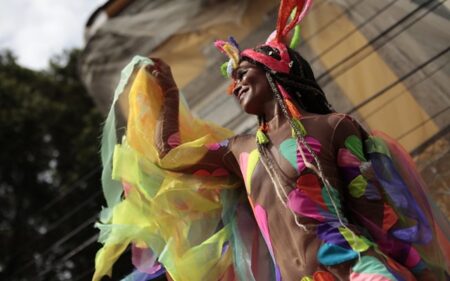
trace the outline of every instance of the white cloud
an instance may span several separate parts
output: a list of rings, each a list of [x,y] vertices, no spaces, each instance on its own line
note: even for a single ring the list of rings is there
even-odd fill
[[[48,64],[49,58],[56,54],[60,54],[65,48],[82,47],[84,26],[91,13],[98,7],[106,1],[104,0],[79,0],[75,1],[67,0],[15,0],[13,1],[3,1],[0,11],[0,49],[10,48],[18,56],[20,64],[35,69],[44,69]]]

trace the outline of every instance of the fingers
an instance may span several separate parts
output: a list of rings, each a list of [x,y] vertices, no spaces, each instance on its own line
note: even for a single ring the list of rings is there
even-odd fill
[[[176,88],[176,84],[173,78],[173,77],[170,66],[162,60],[158,58],[156,58],[150,57],[150,58],[153,62],[153,64],[149,65],[146,66],[146,71],[154,77],[163,90],[169,89],[172,88]]]
[[[146,67],[147,71],[153,75],[155,77],[159,76],[161,73],[166,76],[171,76],[171,70],[170,66],[161,59],[152,57],[150,58],[153,62],[153,64]]]
[[[147,65],[146,67],[146,71],[156,78],[159,76],[160,72],[156,66],[154,65]]]
[[[158,70],[159,70],[163,71],[170,70],[170,66],[162,60],[163,59],[151,57],[151,59],[154,63],[154,64]]]

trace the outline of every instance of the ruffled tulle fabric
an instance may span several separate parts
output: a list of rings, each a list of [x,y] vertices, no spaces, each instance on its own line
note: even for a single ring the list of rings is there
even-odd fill
[[[236,207],[248,209],[248,204],[242,197],[238,188],[240,183],[234,176],[198,176],[177,171],[194,164],[200,160],[207,151],[209,146],[233,135],[231,131],[199,120],[192,116],[184,102],[180,102],[180,144],[161,159],[158,155],[154,142],[154,130],[162,106],[163,98],[160,88],[149,74],[145,71],[144,66],[152,62],[148,58],[137,57],[123,70],[121,81],[115,94],[113,105],[104,127],[102,143],[102,158],[104,167],[103,182],[103,190],[108,206],[102,211],[100,221],[96,226],[100,229],[99,241],[104,245],[98,252],[95,260],[96,268],[93,280],[100,280],[102,276],[111,274],[112,265],[128,247],[132,247],[132,260],[136,270],[123,280],[146,280],[159,276],[166,271],[174,281],[191,280],[234,280],[241,276],[240,280],[255,280],[251,257],[252,250],[248,245],[249,240],[255,240],[249,245],[257,245],[263,250],[263,244],[258,242],[261,238],[253,219],[248,213],[236,216]],[[121,94],[129,96],[129,113],[126,134],[118,145],[116,135],[114,105]]]
[[[446,280],[450,271],[450,226],[448,220],[435,205],[429,194],[427,185],[420,176],[413,160],[398,142],[380,131],[374,131],[366,141],[366,149],[377,179],[382,185],[383,191],[387,198],[387,202],[394,210],[399,219],[398,223],[391,229],[390,233],[399,240],[411,245],[417,250],[418,254],[432,271],[438,274],[440,280]],[[419,264],[412,271],[420,271],[424,264]],[[405,254],[405,258],[414,259],[411,255]]]

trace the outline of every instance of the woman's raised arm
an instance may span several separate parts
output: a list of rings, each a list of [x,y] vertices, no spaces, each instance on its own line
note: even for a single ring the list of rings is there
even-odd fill
[[[179,92],[171,71],[170,66],[160,59],[156,58],[152,58],[154,65],[147,65],[147,71],[154,76],[162,90],[164,96],[163,101],[163,105],[156,126],[155,137],[154,141],[159,153],[160,158],[162,158],[173,148],[180,144],[179,127]]]
[[[181,144],[179,125],[179,101],[180,103],[179,91],[172,74],[170,66],[160,59],[156,58],[151,58],[155,64],[147,66],[147,70],[157,81],[163,93],[163,104],[156,124],[154,141],[160,158],[164,158],[171,150]],[[182,171],[186,172],[201,175],[224,176],[231,173],[240,177],[240,170],[236,161],[230,147],[234,144],[234,138],[217,143],[206,146],[207,151],[199,162],[189,167],[184,167]]]

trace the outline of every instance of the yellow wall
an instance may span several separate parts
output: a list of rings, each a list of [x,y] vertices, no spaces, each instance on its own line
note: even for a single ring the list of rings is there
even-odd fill
[[[358,113],[371,128],[381,130],[396,138],[404,145],[407,150],[412,150],[428,139],[439,129],[410,93],[404,84],[400,83],[387,92],[367,104],[358,110]],[[325,3],[312,10],[303,25],[303,38],[311,38],[307,42],[316,55],[320,54],[332,45],[332,50],[320,57],[321,64],[327,69],[332,67],[361,47],[367,44],[368,40],[361,32],[357,31],[340,43],[336,44],[339,39],[356,29],[355,25],[345,14],[316,36],[310,37],[316,32],[322,28],[326,23],[342,14],[342,8],[335,4]],[[369,46],[368,51],[369,55],[341,75],[332,74],[333,82],[337,84],[353,105],[357,105],[364,101],[390,84],[398,80],[398,76],[394,73],[386,61],[374,50]]]

